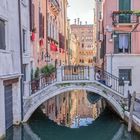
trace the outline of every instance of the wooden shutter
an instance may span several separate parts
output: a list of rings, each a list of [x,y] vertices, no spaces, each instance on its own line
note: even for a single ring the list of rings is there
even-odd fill
[[[119,0],[119,10],[123,10],[121,11],[126,10],[131,10],[131,0]]]
[[[39,36],[41,39],[41,28],[42,24],[41,26],[42,22],[41,23],[42,16],[41,18],[42,14],[40,13],[40,9],[39,12]]]
[[[128,52],[131,53],[131,48],[132,50],[131,45],[131,33],[129,33],[128,36],[128,42],[129,40],[128,44],[129,44],[128,48]]]
[[[126,11],[124,10],[128,11],[131,10],[131,0],[119,0],[119,10],[122,11]],[[129,23],[130,21],[130,15],[125,14],[121,14],[119,18],[119,22],[122,23]]]
[[[114,38],[114,53],[118,53],[119,47],[119,34],[118,33],[114,34],[117,36]]]
[[[35,14],[34,16],[35,12],[35,7],[32,1],[33,0],[29,0],[30,12],[30,31],[32,31],[35,25]]]
[[[42,36],[44,39],[44,16],[42,16]]]
[[[5,40],[5,22],[2,20],[0,20],[0,49],[6,50],[4,49],[6,49]]]

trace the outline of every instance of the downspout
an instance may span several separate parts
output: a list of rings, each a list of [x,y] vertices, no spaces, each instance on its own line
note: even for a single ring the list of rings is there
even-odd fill
[[[46,0],[46,53],[46,57],[49,57],[47,55],[49,55],[48,48],[48,0]],[[48,62],[47,61],[47,63],[48,63]]]
[[[111,74],[112,76],[113,64],[113,54],[111,52]]]
[[[21,25],[21,9],[20,0],[18,0],[18,10],[19,16],[18,14],[19,18],[19,34],[20,48],[20,58],[21,70],[21,74],[23,74],[23,63],[22,50],[22,37],[21,32],[22,34]],[[23,119],[23,76],[22,75],[20,81],[20,85],[21,99],[21,122]]]

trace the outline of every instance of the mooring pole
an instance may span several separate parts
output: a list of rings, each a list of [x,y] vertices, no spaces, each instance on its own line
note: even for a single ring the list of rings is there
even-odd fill
[[[128,132],[130,132],[132,127],[133,113],[135,103],[136,93],[135,91],[132,96],[131,101],[130,112],[129,117],[128,128]]]

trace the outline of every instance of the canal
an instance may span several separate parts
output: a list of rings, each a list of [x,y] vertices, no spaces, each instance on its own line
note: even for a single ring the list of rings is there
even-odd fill
[[[93,96],[93,94],[88,93],[84,91],[72,91],[74,92],[65,93],[61,95],[55,97],[47,101],[39,107],[37,111],[33,114],[28,123],[20,126],[15,126],[11,128],[7,131],[7,135],[6,140],[140,140],[140,135],[134,131],[128,134],[127,127],[116,114],[113,113],[106,105],[105,100],[98,96]]]

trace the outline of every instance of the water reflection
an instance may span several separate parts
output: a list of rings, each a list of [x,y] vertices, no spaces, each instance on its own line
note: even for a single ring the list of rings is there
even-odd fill
[[[46,102],[41,107],[41,111],[40,109],[35,112],[30,119],[29,123],[20,126],[14,127],[8,130],[6,140],[140,140],[140,135],[133,131],[130,133],[128,133],[126,124],[121,124],[119,118],[107,109],[108,108],[104,109],[105,107],[105,101],[100,98],[96,99],[96,103],[92,100],[88,100],[90,96],[84,91],[75,91],[73,92],[65,93],[60,96],[57,96]],[[71,129],[73,128],[79,128],[77,129]],[[95,99],[93,96],[92,97],[92,99]],[[86,126],[87,127],[82,127],[82,126]]]
[[[60,125],[64,125],[71,128],[78,128],[81,126],[86,126],[92,123],[95,119],[99,117],[100,113],[104,110],[105,106],[105,102],[104,100],[99,98],[99,100],[96,99],[96,102],[92,104],[88,101],[86,91],[80,90],[81,91],[77,90],[79,91],[74,91],[66,93],[61,94],[52,98],[44,103],[42,109],[44,113],[45,113],[47,117],[55,122]]]
[[[61,126],[59,126],[55,123],[54,122],[47,119],[43,116],[41,117],[43,118],[35,119],[31,120],[29,124],[24,124],[23,126],[15,127],[13,129],[13,137],[11,134],[11,137],[7,137],[7,140],[60,140],[86,140],[138,140],[140,139],[140,135],[134,132],[130,133],[128,133],[127,128],[124,124],[120,124],[118,119],[107,110],[105,110],[98,119],[95,120],[93,124],[92,124],[87,127],[82,127],[78,129],[72,129],[67,127]]]

